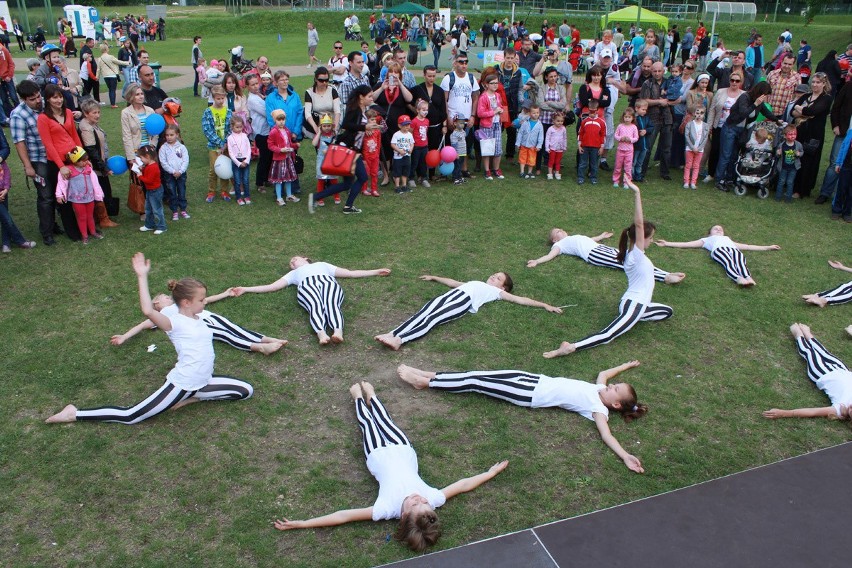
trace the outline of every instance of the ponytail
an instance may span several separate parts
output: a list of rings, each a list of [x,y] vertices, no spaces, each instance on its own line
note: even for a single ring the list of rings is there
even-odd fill
[[[172,298],[178,306],[182,300],[192,299],[199,289],[203,289],[206,291],[207,287],[201,282],[193,278],[184,278],[180,280],[168,280],[168,288],[172,293]]]
[[[628,387],[629,397],[621,401],[621,408],[618,409],[624,421],[628,423],[644,416],[649,410],[648,405],[638,402],[635,390],[631,385],[624,383]]]
[[[622,232],[619,242],[618,254],[616,258],[618,262],[623,264],[625,261],[628,248],[628,245],[636,242],[636,225],[634,223],[622,231]],[[654,223],[644,220],[643,222],[644,236],[647,241],[654,233],[656,229]]]

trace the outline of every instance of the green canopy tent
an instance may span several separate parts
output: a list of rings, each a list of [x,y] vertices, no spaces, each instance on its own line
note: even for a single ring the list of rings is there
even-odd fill
[[[431,13],[432,10],[418,4],[411,2],[404,2],[404,3],[388,8],[384,9],[384,13],[397,14],[424,14]]]
[[[623,8],[601,17],[601,26],[604,27],[606,19],[610,23],[633,23],[637,21],[637,15],[640,16],[639,21],[641,25],[658,27],[660,30],[668,31],[668,18],[647,9],[642,9],[640,15],[638,6],[632,5]]]

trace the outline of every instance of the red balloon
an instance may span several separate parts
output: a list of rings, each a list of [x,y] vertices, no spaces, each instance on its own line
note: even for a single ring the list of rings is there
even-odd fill
[[[847,70],[850,68],[850,64],[849,60],[845,59],[841,59],[838,63],[841,70]]]
[[[440,165],[441,159],[440,152],[437,150],[431,150],[426,153],[425,161],[428,167],[434,168]]]

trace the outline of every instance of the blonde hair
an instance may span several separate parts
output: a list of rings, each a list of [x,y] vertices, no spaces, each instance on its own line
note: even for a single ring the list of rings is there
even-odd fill
[[[192,278],[183,278],[179,280],[168,280],[168,288],[172,293],[172,297],[176,304],[180,304],[181,300],[191,300],[199,289],[203,289],[206,294],[207,286],[199,280]]]

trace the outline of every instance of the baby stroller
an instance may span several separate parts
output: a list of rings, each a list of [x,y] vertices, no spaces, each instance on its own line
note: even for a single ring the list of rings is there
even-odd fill
[[[738,196],[744,196],[750,188],[757,190],[757,197],[761,199],[767,198],[774,181],[776,172],[776,155],[775,150],[782,127],[773,122],[755,122],[747,130],[749,141],[757,129],[762,128],[767,131],[770,150],[751,148],[746,145],[741,149],[735,168],[737,179],[735,183],[734,193]]]
[[[361,42],[363,39],[361,32],[360,24],[355,24],[350,26],[347,30],[347,38],[348,40]]]
[[[477,33],[479,33],[475,30],[470,30],[469,33],[469,46],[477,46]]]
[[[230,50],[231,58],[231,70],[241,79],[248,72],[255,68],[253,60],[247,60],[242,57],[244,47],[238,45]]]
[[[568,60],[572,67],[574,72],[578,72],[582,61],[583,49],[582,45],[576,44],[571,47],[570,53],[568,57]]]

